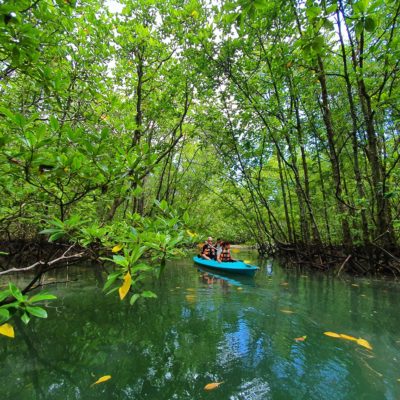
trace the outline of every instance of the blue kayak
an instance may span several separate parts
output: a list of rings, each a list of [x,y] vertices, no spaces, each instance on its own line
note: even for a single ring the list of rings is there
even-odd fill
[[[219,262],[215,260],[206,260],[200,257],[196,256],[192,259],[195,263],[211,269],[229,273],[236,274],[251,276],[254,276],[255,272],[260,268],[247,264],[242,261],[226,262]]]

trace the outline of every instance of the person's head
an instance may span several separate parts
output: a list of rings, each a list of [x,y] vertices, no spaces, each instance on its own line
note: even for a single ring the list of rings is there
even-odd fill
[[[222,243],[222,242],[220,238],[217,239],[217,243],[223,244]]]
[[[229,250],[230,246],[230,243],[228,242],[223,242],[222,244],[224,248],[228,248]]]
[[[208,237],[207,239],[207,243],[212,243],[212,237]]]

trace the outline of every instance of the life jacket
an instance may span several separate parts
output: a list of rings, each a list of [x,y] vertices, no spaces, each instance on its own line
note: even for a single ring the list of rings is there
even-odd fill
[[[214,247],[213,247],[207,243],[203,246],[202,253],[203,254],[211,258],[215,257],[215,251]]]
[[[231,261],[232,259],[230,252],[230,249],[224,248],[223,248],[221,253],[220,255],[220,259],[222,262],[227,261]]]

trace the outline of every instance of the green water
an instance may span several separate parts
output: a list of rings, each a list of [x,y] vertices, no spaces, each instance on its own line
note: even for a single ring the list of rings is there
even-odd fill
[[[286,271],[267,262],[253,279],[237,279],[229,281],[199,272],[190,259],[171,262],[160,281],[147,285],[158,294],[158,299],[142,301],[133,307],[117,299],[116,295],[103,296],[101,274],[93,268],[70,268],[67,274],[47,276],[48,282],[68,279],[72,282],[50,285],[46,288],[58,296],[58,300],[49,304],[49,319],[43,320],[34,319],[28,326],[17,325],[15,340],[0,336],[0,400],[47,399],[51,400],[84,399],[216,399],[220,400],[291,399],[400,399],[400,321],[399,304],[400,284],[383,280],[370,280],[345,277],[337,278]],[[372,352],[352,341],[324,336],[325,330],[365,338],[373,348]],[[99,385],[91,386],[100,376],[111,375],[112,379]],[[213,391],[204,391],[205,384],[224,381]],[[306,339],[297,343],[294,339],[305,335]]]

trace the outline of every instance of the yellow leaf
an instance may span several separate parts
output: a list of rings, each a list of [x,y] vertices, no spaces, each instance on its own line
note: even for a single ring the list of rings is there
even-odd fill
[[[336,333],[332,332],[324,332],[324,335],[336,338],[340,338],[340,335]]]
[[[243,262],[246,264],[250,264],[252,262],[249,260],[244,260]]]
[[[364,339],[360,338],[358,339],[357,340],[357,344],[359,344],[359,345],[364,347],[370,350],[372,350],[372,347],[368,341]]]
[[[185,290],[189,291],[193,291],[192,292],[196,290],[193,288],[188,288]]]
[[[100,377],[97,381],[92,384],[92,386],[96,384],[98,384],[109,380],[113,377],[110,375],[107,375]]]
[[[196,299],[196,295],[186,295],[185,297],[188,302],[194,302]]]
[[[205,390],[213,390],[217,388],[223,383],[225,382],[213,382],[215,383],[210,383],[205,386],[204,389]]]
[[[15,337],[14,330],[13,326],[7,323],[6,324],[0,325],[0,334],[1,334],[8,337],[13,338]]]
[[[294,312],[294,311],[283,309],[280,310],[280,311],[287,314],[293,314]]]
[[[239,291],[243,290],[243,288],[241,287],[237,287],[238,292]]]
[[[186,230],[187,234],[191,237],[192,237],[192,238],[196,236],[196,233],[191,232],[190,230]]]
[[[240,251],[240,249],[234,248],[232,248],[231,251],[231,253],[239,253]]]
[[[197,18],[199,15],[199,14],[195,9],[191,14],[191,15],[193,18]]]
[[[121,299],[122,301],[127,294],[128,293],[131,286],[132,281],[130,273],[129,272],[125,275],[124,280],[124,281],[122,285],[119,289],[120,300]]]
[[[340,337],[344,339],[353,341],[357,341],[357,338],[344,334],[340,334]]]
[[[123,247],[122,244],[118,244],[112,248],[112,252],[115,253],[119,252],[122,248]]]

